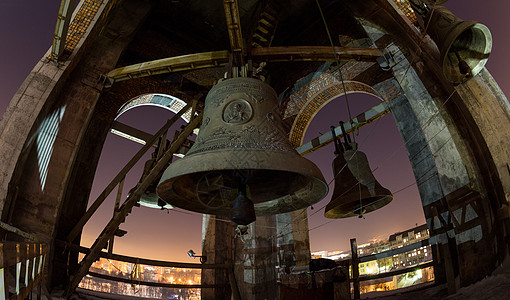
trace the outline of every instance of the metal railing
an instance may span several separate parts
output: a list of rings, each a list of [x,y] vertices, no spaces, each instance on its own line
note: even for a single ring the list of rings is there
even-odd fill
[[[0,245],[0,300],[15,299],[25,299],[37,287],[39,287],[37,294],[40,296],[45,276],[45,271],[44,267],[48,252],[48,248],[46,244],[38,243],[2,242]]]
[[[99,257],[111,260],[139,265],[143,265],[155,267],[172,268],[201,269],[216,269],[225,270],[228,281],[223,284],[179,284],[160,282],[144,281],[139,278],[127,278],[98,273],[89,270],[86,275],[112,281],[130,284],[143,285],[151,287],[174,288],[182,289],[185,288],[194,289],[198,288],[202,289],[207,288],[225,288],[234,284],[233,289],[237,289],[233,275],[233,269],[231,264],[211,264],[189,263],[163,261],[140,258],[104,252],[100,252]],[[65,247],[71,251],[77,251],[83,254],[88,254],[91,250],[88,248],[57,240],[56,242],[58,246]]]

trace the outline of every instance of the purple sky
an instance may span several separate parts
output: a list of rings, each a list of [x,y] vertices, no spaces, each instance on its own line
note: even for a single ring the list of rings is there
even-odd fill
[[[27,0],[23,1],[0,1],[0,45],[0,116],[4,113],[10,100],[30,71],[50,47],[60,0]],[[201,215],[179,209],[168,213],[145,208],[136,208],[121,227],[129,232],[125,237],[116,240],[115,252],[140,257],[179,261],[192,261],[185,254],[189,248],[201,253]],[[393,233],[425,222],[416,185],[395,194],[394,201],[382,209],[366,215],[365,219],[356,218],[337,220],[327,224],[321,208],[329,201],[329,197],[313,206],[314,210],[308,209],[311,245],[311,251],[348,249],[349,238],[357,237],[359,245],[373,238],[384,238]],[[372,169],[378,168],[374,174],[383,186],[395,192],[414,182],[412,171],[393,119],[390,114],[371,125],[361,129],[357,140],[360,144],[360,149],[367,154]],[[493,36],[493,51],[486,66],[507,95],[510,90],[510,79],[504,74],[510,67],[508,56],[510,49],[506,20],[510,5],[507,1],[489,0],[483,2],[472,0],[451,0],[445,5],[458,16],[466,20],[476,20],[488,26]],[[140,145],[109,134],[100,162],[92,193],[93,197],[97,196],[101,191],[138,149]],[[155,132],[172,114],[165,110],[148,107],[141,107],[125,113],[120,121],[137,127],[148,132]],[[345,102],[342,98],[332,102],[316,116],[306,135],[306,140],[325,132],[330,126],[348,118],[345,111]],[[113,199],[109,199],[86,227],[83,244],[89,246],[112,214]],[[329,183],[332,177],[331,163],[333,156],[331,145],[306,157],[318,164]],[[364,95],[349,95],[352,112],[355,115],[379,103],[379,99]],[[139,175],[135,174],[128,178],[124,190],[124,195],[138,180]]]

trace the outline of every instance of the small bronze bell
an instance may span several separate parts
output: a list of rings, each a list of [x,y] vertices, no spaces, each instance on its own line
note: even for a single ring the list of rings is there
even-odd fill
[[[490,31],[486,26],[475,21],[464,21],[456,16],[446,8],[442,6],[435,6],[435,8],[429,10],[426,16],[422,19],[422,23],[430,22],[427,32],[435,42],[440,50],[441,58],[441,64],[444,75],[451,83],[461,83],[470,78],[477,75],[482,69],[486,63],[492,48],[492,39]]]
[[[223,81],[214,86],[208,94],[205,101],[203,121],[196,141],[185,157],[171,164],[164,173],[157,189],[159,197],[171,205],[197,212],[229,217],[232,207],[237,210],[240,206],[243,210],[249,209],[247,195],[239,192],[239,182],[244,182],[254,205],[255,215],[269,215],[282,213],[304,208],[319,201],[327,194],[328,188],[320,171],[313,163],[302,157],[292,148],[281,122],[276,93],[270,86],[259,80],[251,78],[231,78]],[[245,211],[244,219],[251,219],[249,211]],[[240,214],[236,210],[233,215]]]
[[[357,143],[349,143],[351,148],[337,155],[333,162],[333,170],[335,177],[335,186],[332,199],[326,206],[324,216],[332,219],[352,217],[355,216],[362,217],[363,214],[371,212],[384,206],[394,199],[390,191],[380,185],[373,175],[370,168],[366,155],[357,149]]]

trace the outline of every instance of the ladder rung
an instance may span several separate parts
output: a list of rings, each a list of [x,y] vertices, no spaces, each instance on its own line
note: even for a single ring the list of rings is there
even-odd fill
[[[268,42],[268,39],[267,39],[259,34],[255,33],[253,36],[254,39],[258,39],[260,41],[264,42]]]
[[[261,26],[258,26],[255,31],[256,32],[260,32],[261,34],[268,35],[270,33],[269,30]]]

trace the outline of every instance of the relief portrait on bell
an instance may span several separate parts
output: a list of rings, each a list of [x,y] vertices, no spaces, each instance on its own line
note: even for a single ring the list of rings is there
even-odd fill
[[[227,104],[223,112],[223,116],[222,117],[224,122],[232,124],[240,124],[248,122],[252,118],[253,112],[251,105],[247,101],[240,99],[236,99]]]

